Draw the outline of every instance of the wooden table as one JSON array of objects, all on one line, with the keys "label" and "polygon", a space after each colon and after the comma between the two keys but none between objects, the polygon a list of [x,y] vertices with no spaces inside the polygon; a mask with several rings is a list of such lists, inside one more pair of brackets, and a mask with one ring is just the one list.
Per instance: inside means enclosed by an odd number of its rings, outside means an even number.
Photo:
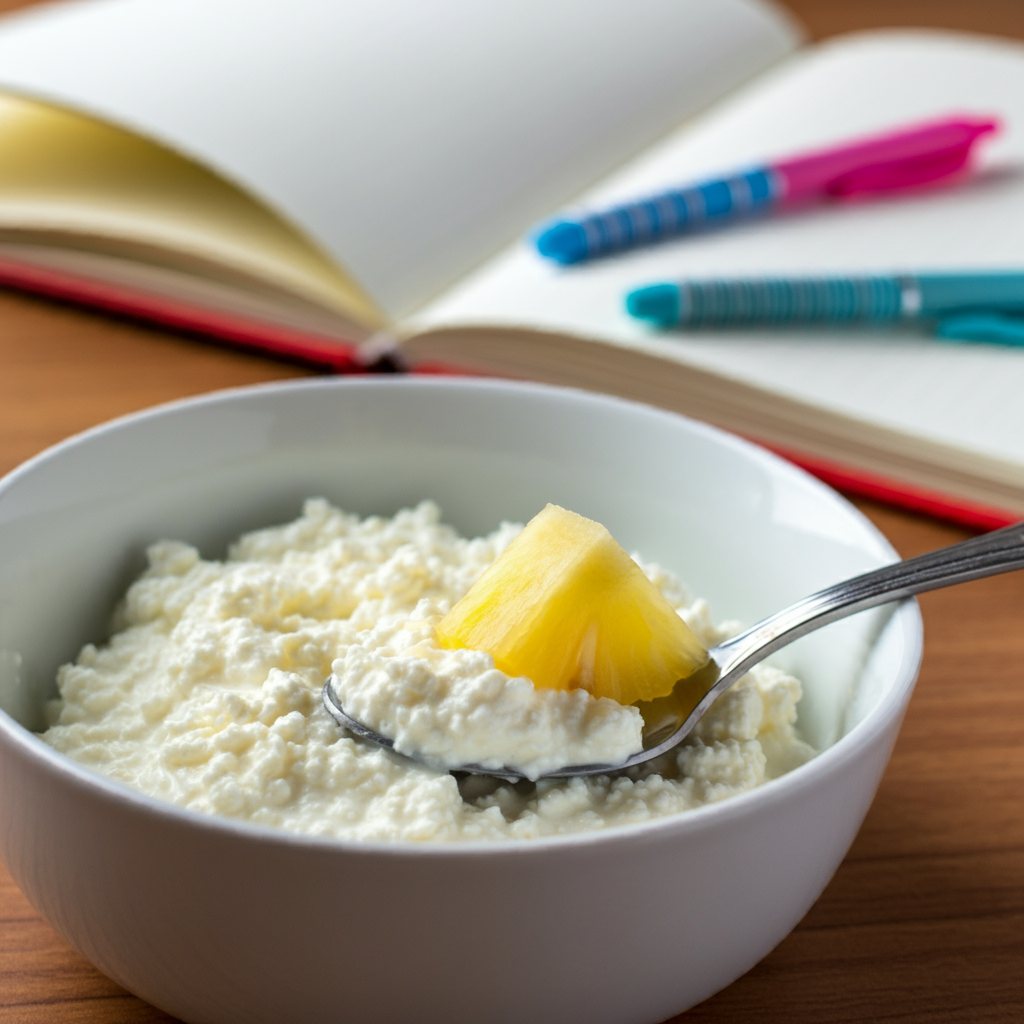
[{"label": "wooden table", "polygon": [[[800,1024],[804,1021],[996,1022],[1024,1018],[1024,575],[1017,573],[923,596],[927,638],[924,668],[888,772],[856,843],[829,887],[801,924],[770,956],[734,985],[686,1015],[685,1020]],[[153,403],[218,387],[300,375],[296,367],[8,294],[0,294],[0,470],[5,471],[36,451],[85,426]],[[0,866],[0,1021],[15,1024],[62,1021],[108,1024],[172,1019],[126,993],[81,958],[38,916]],[[862,502],[861,506],[906,557],[966,537],[965,531]]]},{"label": "wooden table", "polygon": [[[1024,572],[923,596],[926,638],[924,669],[888,770],[862,830],[836,876],[809,914],[772,954],[735,984],[678,1019],[697,1022],[889,1022],[932,1024],[1024,1021]],[[0,473],[76,430],[153,403],[222,387],[302,375],[302,368],[0,292]],[[120,1024],[173,1019],[125,992],[78,955],[42,920],[0,865],[0,1023],[70,1022]],[[823,3],[818,0],[794,0],[790,3],[816,36],[876,24],[932,24],[1024,35],[1020,0],[963,3]],[[906,557],[964,538],[965,531],[864,502],[857,503]],[[19,6],[23,0],[0,0],[0,9]]]}]

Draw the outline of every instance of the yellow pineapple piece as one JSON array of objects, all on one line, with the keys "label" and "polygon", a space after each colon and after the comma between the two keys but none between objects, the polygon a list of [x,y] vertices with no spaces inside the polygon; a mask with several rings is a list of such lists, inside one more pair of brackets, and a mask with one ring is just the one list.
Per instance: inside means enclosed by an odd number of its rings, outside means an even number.
[{"label": "yellow pineapple piece", "polygon": [[496,667],[510,676],[527,676],[539,687],[562,689],[583,688],[595,696],[608,696],[626,705],[671,694],[675,683],[707,663],[707,652],[661,593],[602,525],[549,503],[530,523],[441,621],[436,634],[442,647],[482,649],[493,656]]}]

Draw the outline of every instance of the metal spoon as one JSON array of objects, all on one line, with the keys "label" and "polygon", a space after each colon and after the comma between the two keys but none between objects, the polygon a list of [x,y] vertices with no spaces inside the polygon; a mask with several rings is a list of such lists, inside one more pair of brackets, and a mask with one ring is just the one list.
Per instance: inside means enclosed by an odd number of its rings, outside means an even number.
[{"label": "metal spoon", "polygon": [[[541,778],[563,778],[621,771],[650,760],[670,750],[682,742],[719,695],[740,679],[748,670],[774,652],[814,630],[862,610],[931,590],[1024,567],[1024,522],[1020,523],[840,582],[799,601],[711,649],[707,666],[678,683],[672,696],[640,706],[645,721],[644,748],[620,764],[569,765],[543,774]],[[349,731],[381,747],[393,749],[393,741],[347,715],[333,690],[333,675],[322,690],[325,708]],[[497,772],[471,763],[449,769],[515,780],[526,776],[510,766]]]}]

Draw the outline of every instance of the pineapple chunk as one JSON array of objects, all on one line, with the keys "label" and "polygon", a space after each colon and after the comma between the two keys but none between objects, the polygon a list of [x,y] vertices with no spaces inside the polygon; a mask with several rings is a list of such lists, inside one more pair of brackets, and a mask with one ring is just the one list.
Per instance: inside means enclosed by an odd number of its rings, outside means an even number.
[{"label": "pineapple chunk", "polygon": [[492,654],[496,667],[510,676],[527,676],[539,687],[558,689],[584,688],[596,697],[607,696],[625,705],[669,695],[677,682],[707,663],[707,652],[661,593],[603,526],[551,503],[535,517],[437,626],[438,641],[444,647],[477,649]]}]

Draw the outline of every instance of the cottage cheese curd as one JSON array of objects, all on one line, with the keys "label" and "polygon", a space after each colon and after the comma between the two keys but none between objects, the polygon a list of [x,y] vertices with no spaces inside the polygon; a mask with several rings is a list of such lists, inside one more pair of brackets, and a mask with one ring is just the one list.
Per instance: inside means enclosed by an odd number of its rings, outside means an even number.
[{"label": "cottage cheese curd", "polygon": [[624,706],[608,698],[595,698],[582,689],[563,691],[535,687],[528,677],[511,678],[495,668],[491,656],[481,651],[441,649],[433,638],[439,617],[437,604],[423,600],[412,617],[393,616],[368,632],[335,662],[332,686],[347,713],[379,734],[394,739],[394,749],[444,768],[472,765],[500,772],[506,766],[533,778],[569,764],[619,764],[642,747],[643,721],[637,708]]},{"label": "cottage cheese curd", "polygon": [[[640,746],[638,712],[585,693],[537,690],[525,679],[509,679],[481,652],[440,650],[433,638],[434,626],[522,528],[508,523],[486,538],[466,540],[439,522],[438,508],[429,501],[389,518],[358,519],[314,498],[295,522],[242,536],[224,562],[204,561],[190,545],[165,540],[148,549],[150,567],[130,589],[116,614],[115,633],[105,647],[88,646],[57,676],[61,697],[50,706],[52,725],[42,737],[58,750],[129,786],[187,808],[306,834],[368,840],[427,841],[528,838],[599,829],[673,814],[750,789],[806,760],[813,752],[793,731],[800,688],[794,677],[760,664],[717,702],[682,748],[621,775],[509,784],[486,776],[455,777],[360,742],[341,729],[319,701],[324,680],[334,670],[349,710],[444,762],[496,760],[526,766],[534,775],[565,761],[620,761]],[[642,567],[708,648],[729,634],[730,626],[714,627],[704,601],[690,602],[677,579],[653,564]]]}]

